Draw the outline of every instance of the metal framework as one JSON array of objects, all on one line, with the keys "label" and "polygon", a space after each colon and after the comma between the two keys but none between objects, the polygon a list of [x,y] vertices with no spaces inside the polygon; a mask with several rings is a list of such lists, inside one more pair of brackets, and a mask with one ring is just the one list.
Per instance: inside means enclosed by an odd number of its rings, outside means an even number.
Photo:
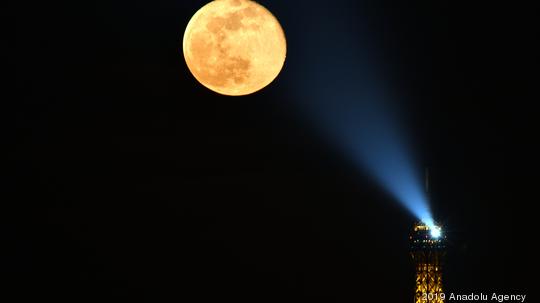
[{"label": "metal framework", "polygon": [[411,255],[415,264],[416,274],[414,303],[441,303],[445,302],[445,296],[443,291],[442,274],[443,259],[445,254],[445,236],[441,235],[437,237],[432,236],[430,228],[423,223],[419,222],[414,225],[410,236],[411,246]]}]

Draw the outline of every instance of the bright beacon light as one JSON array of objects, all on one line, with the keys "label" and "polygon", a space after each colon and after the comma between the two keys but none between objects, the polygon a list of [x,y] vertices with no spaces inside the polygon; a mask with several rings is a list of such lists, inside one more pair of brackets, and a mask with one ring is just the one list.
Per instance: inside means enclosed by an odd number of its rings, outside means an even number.
[{"label": "bright beacon light", "polygon": [[441,228],[437,226],[435,226],[431,228],[430,232],[432,237],[434,238],[438,238],[442,235]]}]

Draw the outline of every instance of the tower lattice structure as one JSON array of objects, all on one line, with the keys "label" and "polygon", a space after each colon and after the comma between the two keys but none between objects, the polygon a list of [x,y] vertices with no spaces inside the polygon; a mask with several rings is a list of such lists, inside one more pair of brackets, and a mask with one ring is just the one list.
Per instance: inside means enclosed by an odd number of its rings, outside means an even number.
[{"label": "tower lattice structure", "polygon": [[437,225],[435,228],[439,228],[439,234],[433,233],[430,227],[423,223],[419,222],[414,225],[410,238],[411,244],[411,255],[415,264],[416,273],[414,303],[441,303],[445,302],[445,295],[443,291],[442,271],[443,265],[443,259],[445,255],[445,236],[440,234],[440,229]]}]

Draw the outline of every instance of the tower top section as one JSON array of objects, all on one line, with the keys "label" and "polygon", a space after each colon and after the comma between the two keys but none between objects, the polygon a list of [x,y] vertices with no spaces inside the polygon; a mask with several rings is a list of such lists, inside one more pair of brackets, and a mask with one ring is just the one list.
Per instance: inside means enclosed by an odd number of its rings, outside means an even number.
[{"label": "tower top section", "polygon": [[414,224],[413,229],[410,236],[411,246],[411,250],[416,251],[420,250],[429,251],[433,251],[440,250],[445,248],[445,243],[446,237],[441,228],[439,224],[434,224],[433,226],[429,226],[423,222],[418,222]]}]

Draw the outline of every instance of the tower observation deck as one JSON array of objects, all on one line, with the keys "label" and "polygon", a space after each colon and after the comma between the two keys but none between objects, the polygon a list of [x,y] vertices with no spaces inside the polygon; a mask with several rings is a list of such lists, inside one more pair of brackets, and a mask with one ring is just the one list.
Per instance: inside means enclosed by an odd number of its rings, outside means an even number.
[{"label": "tower observation deck", "polygon": [[445,243],[446,237],[442,232],[440,227],[436,225],[430,227],[424,223],[420,222],[414,224],[410,237],[411,251],[411,255],[415,264],[416,275],[415,288],[414,303],[441,303],[445,302],[445,295],[443,291],[442,274],[443,260],[445,253]]}]

